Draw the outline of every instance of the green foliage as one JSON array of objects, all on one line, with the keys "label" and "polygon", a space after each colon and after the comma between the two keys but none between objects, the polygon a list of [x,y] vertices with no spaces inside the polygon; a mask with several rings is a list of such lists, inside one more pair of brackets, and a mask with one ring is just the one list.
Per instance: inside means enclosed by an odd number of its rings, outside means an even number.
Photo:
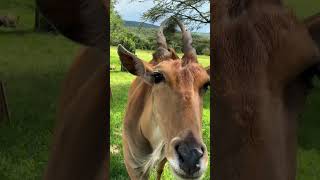
[{"label": "green foliage", "polygon": [[129,51],[133,53],[135,53],[136,49],[135,43],[132,37],[131,39],[129,35],[128,37],[124,37],[120,40],[120,44],[121,44]]},{"label": "green foliage", "polygon": [[112,1],[111,0],[110,11],[110,25],[111,37],[116,38],[117,38],[118,35],[122,33],[123,23],[123,22],[119,14],[115,11],[114,7],[114,3],[116,2]]},{"label": "green foliage", "polygon": [[198,26],[202,24],[206,24],[210,23],[210,1],[208,0],[183,0],[185,1],[177,0],[153,0],[154,6],[150,9],[145,12],[144,12],[143,16],[146,20],[150,20],[154,22],[172,16],[172,15],[177,16],[183,19],[187,24],[191,25],[195,25],[195,27],[200,27]]},{"label": "green foliage", "polygon": [[[150,28],[127,27],[123,28],[127,31],[124,38],[123,36],[120,40],[116,40],[118,41],[110,44],[114,46],[115,46],[122,42],[121,41],[121,40],[126,38],[131,39],[134,41],[136,49],[147,50],[155,50],[156,48],[156,33],[158,29]],[[207,51],[203,51],[210,48],[210,42],[209,37],[204,36],[193,33],[192,38],[193,36],[193,46],[196,50],[198,55],[202,55]],[[177,52],[181,52],[182,48],[181,33],[179,32],[174,33],[170,32],[165,32],[165,35],[167,40],[168,46],[174,48]],[[117,38],[113,38],[114,42]],[[205,54],[209,56],[209,53]]]},{"label": "green foliage", "polygon": [[[136,49],[147,50],[156,50],[156,34],[158,29],[153,28],[135,27],[127,27],[123,25],[123,21],[116,11],[114,9],[113,5],[111,6],[110,19],[111,40],[110,44],[113,46],[118,46],[116,45],[121,44],[125,47],[130,51],[134,53]],[[167,38],[167,42],[170,47],[174,48],[177,52],[181,52],[182,47],[181,40],[181,33],[177,32],[175,28],[176,26],[171,23],[170,28],[166,28],[165,34]],[[199,55],[209,51],[204,51],[205,49],[209,49],[210,44],[209,41],[209,37],[201,36],[193,33],[193,46]],[[209,53],[206,54],[209,55]]]},{"label": "green foliage", "polygon": [[111,1],[110,16],[110,37],[111,35],[110,42],[111,40],[110,44],[115,46],[119,44],[121,44],[125,47],[130,51],[134,53],[136,49],[136,39],[135,35],[127,31],[124,27],[124,23],[119,14],[115,11],[114,6],[115,2],[113,1]]},{"label": "green foliage", "polygon": [[202,49],[202,54],[205,55],[210,56],[210,48],[204,47],[206,48]]}]

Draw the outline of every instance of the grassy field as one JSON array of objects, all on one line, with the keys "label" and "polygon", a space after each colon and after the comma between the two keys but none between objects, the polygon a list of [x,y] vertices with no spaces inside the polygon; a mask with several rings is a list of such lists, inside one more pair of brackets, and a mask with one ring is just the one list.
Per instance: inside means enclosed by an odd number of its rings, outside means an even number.
[{"label": "grassy field", "polygon": [[48,152],[52,137],[52,133],[55,119],[56,106],[61,82],[78,48],[77,45],[62,37],[36,33],[33,32],[34,20],[34,1],[18,0],[0,0],[0,14],[6,14],[8,13],[20,16],[20,23],[16,29],[8,29],[0,27],[0,78],[5,84],[9,108],[11,116],[11,121],[1,122],[0,127],[0,180],[40,180],[48,158]]},{"label": "grassy field", "polygon": [[40,179],[43,170],[48,158],[48,150],[51,139],[55,117],[56,105],[61,82],[70,63],[75,53],[77,46],[63,38],[30,33],[25,35],[17,34],[8,34],[4,36],[0,36],[0,42],[6,42],[0,44],[1,53],[0,58],[0,79],[5,82],[9,108],[11,115],[11,120],[0,124],[0,180]]},{"label": "grassy field", "polygon": [[[122,139],[121,141],[122,124],[124,115],[124,111],[126,106],[128,89],[132,81],[135,77],[134,76],[124,72],[120,72],[120,62],[119,58],[117,54],[116,47],[111,47],[110,50],[111,61],[111,65],[114,65],[116,67],[115,71],[110,71],[110,76],[111,80],[110,83],[113,94],[111,101],[111,112],[110,110],[111,121],[110,125],[111,129],[110,133],[111,135],[110,139],[111,139],[110,149],[111,151],[111,171],[110,171],[112,179],[118,180],[123,179],[129,179],[124,165],[122,149]],[[210,110],[209,93],[207,93],[205,97],[205,101],[203,115],[203,135],[204,139],[209,151],[210,149]],[[152,51],[146,51],[138,50],[136,53],[138,57],[144,60],[148,61],[152,59]],[[200,63],[205,67],[209,66],[210,60],[208,56],[199,56],[198,58]],[[164,179],[169,180],[173,178],[169,169],[166,164],[166,169],[164,173]],[[204,179],[208,180],[209,178],[210,171],[208,170]],[[155,179],[154,175],[153,173],[151,179]],[[182,57],[181,55],[178,57]]]},{"label": "grassy field", "polygon": [[26,180],[41,179],[42,173],[48,158],[48,151],[51,140],[52,133],[55,117],[56,105],[61,82],[69,65],[75,54],[77,46],[64,38],[60,36],[51,36],[43,34],[37,34],[29,32],[17,33],[3,33],[0,28],[0,79],[5,82],[8,102],[12,120],[0,123],[0,180]]}]

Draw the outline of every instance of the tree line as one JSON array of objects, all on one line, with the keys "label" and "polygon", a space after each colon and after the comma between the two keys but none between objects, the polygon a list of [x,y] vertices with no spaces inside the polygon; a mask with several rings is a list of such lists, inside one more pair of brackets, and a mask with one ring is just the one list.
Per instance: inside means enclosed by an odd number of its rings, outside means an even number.
[{"label": "tree line", "polygon": [[[112,2],[110,13],[110,43],[112,46],[116,46],[120,44],[124,45],[129,51],[133,52],[137,49],[148,50],[154,50],[156,45],[156,33],[158,29],[153,28],[135,27],[126,27],[123,21],[120,16],[114,8],[114,2]],[[205,36],[193,33],[193,46],[196,50],[198,54],[210,55],[210,41],[209,36]],[[181,52],[181,34],[171,28],[164,32],[167,38],[167,42],[170,47],[174,48],[177,52]]]}]

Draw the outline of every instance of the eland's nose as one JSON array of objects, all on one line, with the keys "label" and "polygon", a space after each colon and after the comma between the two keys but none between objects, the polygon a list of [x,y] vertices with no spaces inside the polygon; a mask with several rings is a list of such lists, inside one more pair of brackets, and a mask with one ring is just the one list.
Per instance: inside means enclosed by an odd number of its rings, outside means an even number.
[{"label": "eland's nose", "polygon": [[179,159],[179,163],[180,167],[186,174],[191,175],[195,173],[200,170],[200,161],[204,154],[204,149],[201,145],[197,145],[185,143],[180,143],[180,144],[176,146],[176,151],[178,155]]}]

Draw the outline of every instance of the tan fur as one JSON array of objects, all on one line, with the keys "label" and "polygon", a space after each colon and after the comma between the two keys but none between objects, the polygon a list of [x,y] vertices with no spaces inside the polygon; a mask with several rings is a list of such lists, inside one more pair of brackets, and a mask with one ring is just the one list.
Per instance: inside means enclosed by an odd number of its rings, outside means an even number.
[{"label": "tan fur", "polygon": [[230,0],[226,1],[215,1],[213,35],[212,46],[215,52],[213,64],[213,82],[214,86],[213,103],[213,155],[214,163],[212,179],[235,180],[292,180],[296,178],[297,129],[297,117],[303,106],[308,88],[302,73],[320,62],[318,47],[313,41],[305,25],[299,22],[292,13],[281,5],[281,1],[264,1],[254,0],[250,1]]},{"label": "tan fur", "polygon": [[[126,50],[123,46],[119,45],[118,52],[121,62],[128,71],[132,74],[138,76],[131,85],[128,96],[128,102],[124,120],[123,133],[123,148],[126,168],[131,179],[135,180],[148,179],[150,170],[154,167],[158,165],[157,179],[161,179],[161,174],[166,161],[168,161],[174,175],[180,179],[200,179],[206,169],[208,160],[208,154],[205,146],[202,140],[202,134],[201,130],[202,122],[202,99],[204,94],[203,89],[209,82],[209,77],[206,70],[198,64],[195,50],[192,46],[192,41],[191,34],[181,22],[176,19],[182,33],[183,49],[184,57],[180,60],[173,49],[168,48],[163,32],[163,25],[162,23],[157,34],[157,42],[158,46],[157,50],[153,55],[153,60],[149,63],[144,62],[131,53]],[[154,74],[160,74],[163,76],[162,81],[157,82]],[[181,156],[181,150],[185,153],[184,158],[188,158],[188,161]]]},{"label": "tan fur", "polygon": [[[154,69],[159,70],[165,74],[166,78],[166,84],[150,86],[142,78],[138,78],[133,82],[129,91],[127,108],[124,123],[123,138],[125,162],[127,169],[131,179],[147,179],[151,168],[171,157],[173,152],[170,147],[171,140],[176,137],[184,138],[184,130],[191,130],[200,142],[202,138],[201,133],[202,99],[198,91],[204,83],[208,81],[209,77],[204,69],[194,62],[182,67],[182,60],[167,60],[155,65],[149,64]],[[161,136],[157,138],[153,138],[155,135],[157,127],[160,129]],[[158,113],[167,112],[167,117]],[[158,176],[161,176],[161,171],[159,171]],[[159,152],[155,157],[155,152]],[[161,145],[163,140],[164,146]]]},{"label": "tan fur", "polygon": [[71,67],[64,82],[57,111],[57,121],[54,133],[54,141],[52,145],[49,159],[44,178],[46,180],[104,180],[109,179],[108,172],[109,167],[108,134],[107,126],[109,121],[107,116],[109,105],[108,97],[111,93],[108,84],[108,70],[107,66],[109,50],[108,39],[108,23],[110,2],[106,0],[36,0],[37,6],[41,13],[61,34],[78,43],[89,46],[82,48]]},{"label": "tan fur", "polygon": [[102,51],[92,48],[87,47],[82,49],[70,69],[64,82],[63,86],[58,110],[57,125],[54,134],[54,142],[44,178],[46,180],[68,180],[72,179],[83,180],[93,179],[98,180],[108,180],[108,165],[109,158],[107,148],[107,123],[106,119],[107,95],[106,67],[105,55]]},{"label": "tan fur", "polygon": [[158,169],[157,179],[160,179],[164,164],[167,160],[171,168],[177,178],[184,179],[200,179],[206,169],[208,160],[208,154],[205,146],[202,140],[202,134],[201,130],[202,122],[202,111],[204,88],[208,86],[209,80],[207,70],[198,64],[195,50],[192,46],[192,41],[191,34],[179,20],[175,19],[181,29],[184,55],[181,61],[173,49],[168,48],[163,32],[163,22],[157,33],[157,41],[158,47],[151,62],[147,63],[128,51],[121,45],[118,46],[118,52],[122,65],[132,74],[138,76],[133,82],[129,90],[128,98],[128,102],[124,119],[123,134],[123,145],[125,164],[130,178],[134,180],[141,179],[148,179],[150,170],[157,165]]}]

